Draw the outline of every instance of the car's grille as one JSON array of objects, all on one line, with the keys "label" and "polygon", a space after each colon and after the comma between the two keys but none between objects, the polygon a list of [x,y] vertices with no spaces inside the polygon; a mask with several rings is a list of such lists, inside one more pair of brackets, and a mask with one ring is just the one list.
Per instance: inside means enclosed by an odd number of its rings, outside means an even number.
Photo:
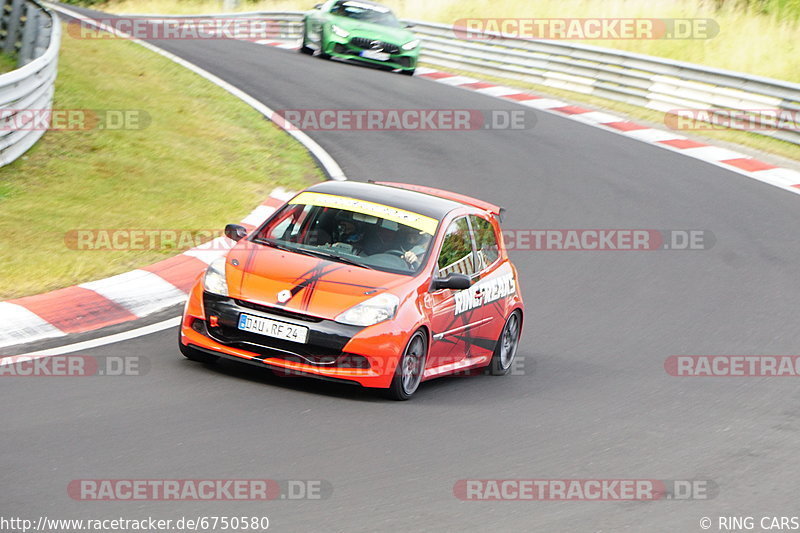
[{"label": "car's grille", "polygon": [[221,325],[208,328],[211,335],[226,344],[234,345],[241,344],[242,349],[270,356],[277,354],[292,355],[299,355],[312,358],[322,363],[327,357],[334,359],[341,354],[341,350],[310,344],[302,344],[271,337],[268,337],[229,326]]},{"label": "car's grille", "polygon": [[[207,330],[210,337],[221,343],[264,356],[295,360],[298,356],[303,362],[324,365],[338,365],[345,345],[363,328],[341,324],[292,310],[257,304],[249,301],[233,299],[204,292],[203,298],[204,308],[208,317]],[[307,343],[299,343],[257,334],[238,329],[241,314],[252,309],[266,316],[271,316],[280,321],[284,321],[308,328]]]},{"label": "car's grille", "polygon": [[309,322],[317,323],[322,321],[323,319],[278,307],[266,306],[243,300],[237,300],[234,301],[240,306],[273,315]]},{"label": "car's grille", "polygon": [[211,338],[230,346],[271,358],[275,358],[300,363],[355,368],[369,368],[369,364],[366,358],[348,353],[343,353],[339,350],[312,344],[301,344],[274,338],[267,338],[263,336],[224,325],[219,325],[215,327],[207,326],[207,330]]},{"label": "car's grille", "polygon": [[365,49],[371,49],[374,47],[373,43],[379,46],[385,52],[392,54],[396,54],[400,52],[400,48],[397,45],[383,41],[376,41],[372,39],[360,37],[355,37],[350,40],[350,44],[355,47]]},{"label": "car's grille", "polygon": [[356,54],[356,53],[345,46],[339,43],[336,43],[334,47],[334,51],[335,53],[344,54],[352,54],[350,55]]}]

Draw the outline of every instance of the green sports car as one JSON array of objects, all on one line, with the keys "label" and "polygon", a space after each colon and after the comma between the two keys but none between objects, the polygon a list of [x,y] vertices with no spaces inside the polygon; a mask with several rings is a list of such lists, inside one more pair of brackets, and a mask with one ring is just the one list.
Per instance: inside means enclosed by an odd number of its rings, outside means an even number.
[{"label": "green sports car", "polygon": [[300,52],[311,56],[317,50],[320,57],[327,59],[333,57],[361,61],[394,70],[399,69],[403,74],[413,75],[416,68],[420,47],[420,40],[399,21],[388,7],[365,0],[329,0],[305,14],[303,21],[303,36]]}]

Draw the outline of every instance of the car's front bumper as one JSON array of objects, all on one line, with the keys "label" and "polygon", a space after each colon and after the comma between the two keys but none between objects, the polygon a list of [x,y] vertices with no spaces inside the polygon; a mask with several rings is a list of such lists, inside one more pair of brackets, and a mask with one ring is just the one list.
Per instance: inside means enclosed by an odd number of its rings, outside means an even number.
[{"label": "car's front bumper", "polygon": [[[377,325],[370,328],[357,327],[277,309],[272,309],[239,300],[204,293],[198,284],[193,291],[181,324],[181,344],[227,358],[273,368],[287,375],[311,376],[330,380],[354,382],[366,387],[387,388],[391,383],[399,356],[402,352],[405,340],[401,337],[386,331],[386,325]],[[308,328],[308,341],[303,344],[238,330],[239,315],[243,313],[259,316]]]},{"label": "car's front bumper", "polygon": [[406,51],[397,45],[391,45],[396,49],[384,50],[391,55],[387,61],[382,61],[363,57],[358,55],[367,48],[359,45],[359,39],[366,40],[367,38],[355,36],[344,38],[333,36],[325,44],[325,53],[338,58],[358,61],[375,65],[379,65],[388,68],[406,70],[412,70],[416,68],[419,54],[419,46],[411,51]]}]

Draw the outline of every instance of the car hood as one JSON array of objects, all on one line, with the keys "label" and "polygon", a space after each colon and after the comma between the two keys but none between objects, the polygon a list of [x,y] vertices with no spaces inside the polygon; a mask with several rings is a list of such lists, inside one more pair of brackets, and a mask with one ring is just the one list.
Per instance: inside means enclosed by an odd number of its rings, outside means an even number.
[{"label": "car hood", "polygon": [[[366,269],[320,258],[285,251],[265,246],[250,243],[244,247],[235,247],[229,254],[226,263],[226,273],[230,297],[271,306],[278,306],[286,309],[327,319],[331,319],[353,306],[388,290],[393,289],[412,280],[410,276]],[[283,291],[289,291],[291,297],[283,303],[279,301],[279,294]]]},{"label": "car hood", "polygon": [[395,28],[387,26],[348,19],[347,17],[334,17],[334,23],[338,26],[350,32],[351,36],[366,37],[386,41],[401,46],[414,39],[415,37],[414,33],[404,28]]}]

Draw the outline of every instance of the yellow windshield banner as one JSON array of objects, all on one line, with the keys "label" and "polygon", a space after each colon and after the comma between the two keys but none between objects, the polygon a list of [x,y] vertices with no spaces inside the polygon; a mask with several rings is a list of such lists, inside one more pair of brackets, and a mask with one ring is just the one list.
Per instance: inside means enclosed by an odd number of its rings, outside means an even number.
[{"label": "yellow windshield banner", "polygon": [[341,209],[385,219],[409,226],[431,235],[435,234],[438,224],[438,220],[408,211],[384,205],[352,198],[328,194],[311,192],[303,192],[289,203]]}]

